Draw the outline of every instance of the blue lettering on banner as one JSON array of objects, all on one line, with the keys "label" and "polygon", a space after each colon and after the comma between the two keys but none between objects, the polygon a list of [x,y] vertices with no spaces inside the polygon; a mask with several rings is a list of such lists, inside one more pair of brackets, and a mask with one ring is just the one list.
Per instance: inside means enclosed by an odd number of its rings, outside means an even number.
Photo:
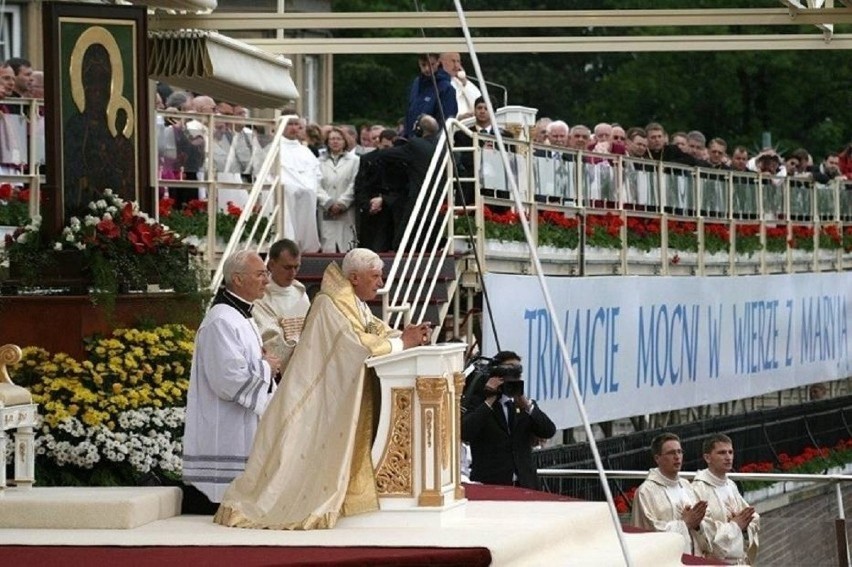
[{"label": "blue lettering on banner", "polygon": [[776,358],[778,333],[777,316],[778,300],[769,301],[757,300],[743,303],[740,311],[737,304],[733,304],[733,323],[734,371],[738,374],[753,374],[778,368],[779,364]]},{"label": "blue lettering on banner", "polygon": [[[566,311],[563,323],[563,335],[579,390],[584,400],[590,394],[594,396],[617,392],[619,384],[616,378],[616,355],[619,350],[616,332],[620,307],[600,307],[595,309]],[[570,385],[566,376],[561,352],[550,316],[545,309],[526,309],[524,314],[527,330],[527,379],[531,396],[540,400],[568,398],[570,394]]]},{"label": "blue lettering on banner", "polygon": [[709,377],[719,377],[720,367],[720,351],[721,337],[722,315],[722,305],[718,304],[718,317],[714,317],[712,306],[708,306],[707,312],[708,314],[708,347],[709,369],[708,373]]},{"label": "blue lettering on banner", "polygon": [[785,366],[790,367],[793,363],[793,358],[791,354],[791,342],[793,335],[792,331],[794,302],[791,298],[786,301],[787,313],[787,335],[785,361]]},{"label": "blue lettering on banner", "polygon": [[699,306],[678,304],[673,307],[664,304],[658,306],[653,304],[646,316],[646,306],[639,307],[637,362],[636,360],[636,387],[674,385],[682,382],[687,379],[694,382],[697,378]]},{"label": "blue lettering on banner", "polygon": [[799,363],[811,363],[819,361],[836,360],[841,352],[847,353],[846,343],[845,298],[839,295],[832,296],[825,295],[821,296],[813,296],[801,299],[800,346]]}]

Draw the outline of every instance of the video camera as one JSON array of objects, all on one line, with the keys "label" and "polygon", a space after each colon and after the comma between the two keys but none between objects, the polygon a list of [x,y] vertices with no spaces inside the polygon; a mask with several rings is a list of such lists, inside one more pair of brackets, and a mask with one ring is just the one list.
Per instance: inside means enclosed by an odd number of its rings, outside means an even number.
[{"label": "video camera", "polygon": [[463,397],[467,400],[471,400],[476,396],[486,396],[485,385],[491,376],[501,377],[504,381],[499,391],[509,397],[515,397],[524,393],[524,383],[521,377],[523,368],[521,365],[501,366],[501,363],[485,357],[481,357],[471,362],[465,372],[467,378]]}]

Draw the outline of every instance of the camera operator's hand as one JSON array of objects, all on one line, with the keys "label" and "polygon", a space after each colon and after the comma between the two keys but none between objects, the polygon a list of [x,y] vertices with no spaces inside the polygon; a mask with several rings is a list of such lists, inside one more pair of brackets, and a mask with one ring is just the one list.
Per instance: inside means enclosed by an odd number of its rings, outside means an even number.
[{"label": "camera operator's hand", "polygon": [[484,386],[485,402],[489,407],[502,395],[501,389],[504,381],[504,379],[500,377],[492,376],[487,381]]},{"label": "camera operator's hand", "polygon": [[524,394],[520,394],[514,397],[514,403],[515,407],[519,409],[528,413],[532,410],[532,403]]}]

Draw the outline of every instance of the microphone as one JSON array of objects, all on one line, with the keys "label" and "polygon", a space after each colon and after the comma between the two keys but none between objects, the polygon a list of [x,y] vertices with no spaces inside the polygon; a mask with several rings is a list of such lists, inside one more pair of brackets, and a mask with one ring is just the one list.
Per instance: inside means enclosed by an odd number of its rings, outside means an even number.
[{"label": "microphone", "polygon": [[[467,76],[467,78],[475,81],[478,83],[484,83],[489,86],[497,87],[503,91],[503,106],[508,106],[508,90],[506,86],[493,82],[473,76]],[[463,74],[463,71],[460,71],[459,74]]]}]

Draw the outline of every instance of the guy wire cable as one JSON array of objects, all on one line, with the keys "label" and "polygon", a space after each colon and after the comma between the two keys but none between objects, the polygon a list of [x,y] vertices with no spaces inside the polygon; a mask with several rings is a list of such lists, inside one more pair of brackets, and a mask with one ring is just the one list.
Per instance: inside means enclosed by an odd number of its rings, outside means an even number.
[{"label": "guy wire cable", "polygon": [[[493,316],[489,297],[484,280],[482,265],[473,236],[475,228],[469,214],[465,214],[465,225],[467,229],[467,240],[473,253],[475,263],[480,282],[484,306],[487,307],[488,318],[495,341],[495,346],[498,352],[501,350],[499,338]],[[449,138],[446,121],[436,120],[439,122],[445,138],[445,149],[448,153],[448,157],[453,173],[452,178],[456,181],[453,189],[460,199],[462,204],[466,211],[467,204],[458,177],[458,173]],[[445,116],[434,72],[430,76],[434,95],[438,106],[440,116]],[[492,123],[496,125],[496,120],[491,103],[488,104],[489,113]],[[419,0],[413,0],[415,12],[423,14]],[[425,33],[425,29],[420,27],[420,34],[424,39],[428,39]],[[448,210],[448,214],[453,214],[452,210]],[[426,55],[428,60],[428,51]]]},{"label": "guy wire cable", "polygon": [[[546,281],[543,272],[537,250],[532,244],[530,225],[521,199],[515,172],[508,176],[511,190],[530,252],[531,258],[536,268],[535,273],[540,285],[560,351],[564,367],[583,425],[605,495],[610,513],[627,567],[632,567],[632,563],[612,495],[598,449],[570,361],[571,360]],[[477,77],[484,77],[460,1],[454,0],[459,21]],[[498,127],[494,131],[498,148],[506,172],[511,171],[504,142]],[[481,87],[490,118],[496,123],[493,107],[487,91],[487,85],[483,80]]]}]

